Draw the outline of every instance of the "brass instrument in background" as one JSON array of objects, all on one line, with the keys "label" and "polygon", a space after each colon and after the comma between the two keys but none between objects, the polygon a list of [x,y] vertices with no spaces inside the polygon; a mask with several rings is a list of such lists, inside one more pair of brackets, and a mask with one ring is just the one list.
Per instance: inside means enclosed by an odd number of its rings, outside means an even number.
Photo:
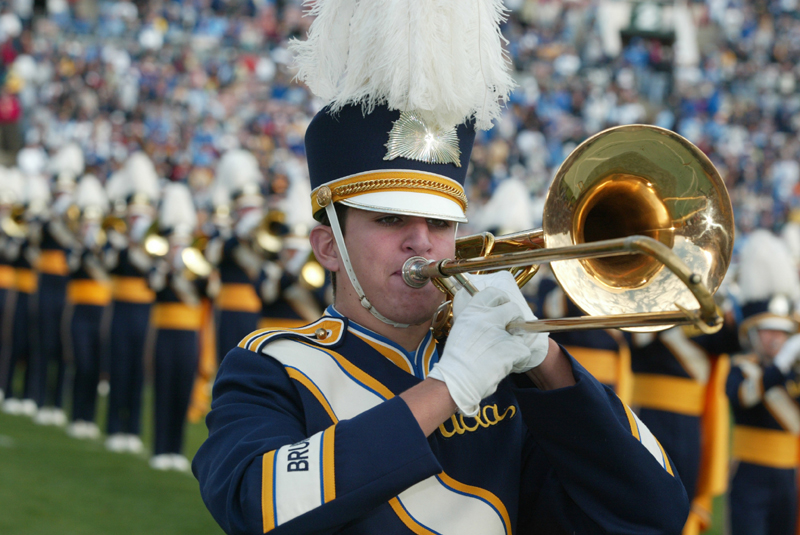
[{"label": "brass instrument in background", "polygon": [[284,248],[283,237],[288,233],[288,229],[285,224],[286,219],[286,215],[283,211],[275,209],[270,209],[264,216],[254,231],[254,245],[266,252],[273,255],[278,253]]},{"label": "brass instrument in background", "polygon": [[27,236],[28,232],[28,225],[25,219],[25,207],[21,205],[16,205],[11,208],[9,213],[4,216],[0,222],[0,227],[7,236],[14,238],[23,238]]},{"label": "brass instrument in background", "polygon": [[[206,278],[213,272],[214,268],[204,255],[205,248],[209,241],[207,236],[201,235],[194,238],[191,245],[184,247],[181,251],[181,259],[184,265],[183,277],[192,280],[199,278]],[[170,250],[170,244],[168,238],[159,233],[159,222],[155,220],[147,231],[143,243],[143,248],[150,256],[158,258],[166,257]]]},{"label": "brass instrument in background", "polygon": [[[417,256],[408,260],[402,270],[407,284],[420,287],[431,279],[450,295],[458,288],[446,277],[460,278],[460,274],[513,269],[520,287],[532,277],[539,264],[549,262],[557,280],[571,300],[589,316],[510,323],[509,332],[553,332],[569,330],[613,328],[641,331],[659,331],[676,324],[693,324],[704,333],[716,332],[722,325],[713,297],[727,271],[733,248],[733,212],[725,185],[712,163],[696,146],[674,132],[650,125],[629,125],[608,129],[586,140],[572,152],[559,169],[547,195],[542,229],[495,237],[488,233],[457,239],[457,259],[435,262]],[[434,319],[434,328],[440,328],[449,321],[448,312],[441,307]],[[474,293],[468,280],[461,283]]]}]

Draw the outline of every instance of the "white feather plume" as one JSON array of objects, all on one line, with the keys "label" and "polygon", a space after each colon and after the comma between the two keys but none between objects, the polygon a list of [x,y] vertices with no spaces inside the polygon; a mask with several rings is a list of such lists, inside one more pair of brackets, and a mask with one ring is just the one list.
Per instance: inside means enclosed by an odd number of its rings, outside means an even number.
[{"label": "white feather plume", "polygon": [[768,230],[758,229],[750,233],[740,252],[740,264],[738,280],[740,291],[740,299],[742,303],[766,300],[776,295],[782,294],[793,300],[800,298],[800,279],[797,266],[784,242]]},{"label": "white feather plume", "polygon": [[215,197],[218,199],[223,196],[228,199],[233,192],[244,190],[247,184],[258,184],[263,180],[258,161],[252,153],[243,149],[233,149],[224,153],[217,164],[214,183]]},{"label": "white feather plume", "polygon": [[105,214],[108,210],[108,197],[105,189],[96,176],[88,174],[82,177],[77,185],[75,193],[75,201],[79,208],[84,209],[91,207],[99,208]]},{"label": "white feather plume", "polygon": [[12,204],[23,203],[25,200],[25,184],[22,172],[15,173],[10,169],[0,166],[0,198],[5,202]]},{"label": "white feather plume", "polygon": [[159,228],[166,229],[180,230],[189,233],[195,230],[197,223],[197,214],[190,189],[185,184],[179,183],[168,183],[164,189],[162,201],[159,214]]},{"label": "white feather plume", "polygon": [[29,206],[35,206],[36,210],[44,209],[49,202],[51,197],[50,187],[47,180],[42,175],[36,175],[25,177],[19,169],[15,168],[7,169],[7,179],[14,183],[23,184],[22,191],[22,195],[25,203]]},{"label": "white feather plume", "polygon": [[132,193],[142,194],[152,201],[157,200],[159,193],[159,176],[154,164],[148,155],[140,151],[129,156],[124,165],[124,170],[126,174],[126,178],[130,186],[129,194]]},{"label": "white feather plume", "polygon": [[52,158],[48,161],[48,169],[52,175],[57,175],[66,172],[71,174],[74,177],[78,177],[84,172],[85,166],[83,151],[77,143],[68,143],[60,148]]},{"label": "white feather plume", "polygon": [[387,104],[390,109],[420,112],[426,120],[443,128],[449,128],[474,117],[477,128],[487,130],[492,127],[492,120],[500,116],[501,108],[514,85],[499,26],[507,15],[501,0],[306,0],[308,15],[316,17],[310,27],[306,41],[293,40],[289,45],[298,67],[297,77],[306,83],[315,94],[331,104],[333,112],[348,104],[359,104],[369,113],[378,105]]},{"label": "white feather plume", "polygon": [[105,186],[106,192],[110,202],[113,204],[124,201],[130,193],[130,186],[127,182],[125,174],[123,170],[118,170],[110,175],[106,182]]}]

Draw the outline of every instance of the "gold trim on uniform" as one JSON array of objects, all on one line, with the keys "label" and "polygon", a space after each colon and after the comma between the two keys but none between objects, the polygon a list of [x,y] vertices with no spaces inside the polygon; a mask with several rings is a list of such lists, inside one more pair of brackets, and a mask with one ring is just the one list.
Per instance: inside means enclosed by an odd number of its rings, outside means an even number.
[{"label": "gold trim on uniform", "polygon": [[36,292],[38,285],[37,275],[32,269],[24,268],[15,268],[14,276],[15,274],[14,286],[17,291],[25,293],[32,293]]},{"label": "gold trim on uniform", "polygon": [[692,416],[700,416],[703,412],[705,404],[705,385],[692,379],[654,374],[644,374],[634,374],[632,405],[644,408],[667,411]]},{"label": "gold trim on uniform", "polygon": [[203,310],[200,305],[194,306],[179,302],[174,302],[170,303],[156,303],[153,307],[151,315],[151,322],[153,326],[160,329],[183,330],[199,330],[203,322]]},{"label": "gold trim on uniform", "polygon": [[37,262],[37,267],[40,272],[53,275],[65,276],[69,274],[69,267],[68,265],[65,251],[58,249],[46,249],[41,251],[41,253]]},{"label": "gold trim on uniform", "polygon": [[111,284],[107,281],[100,281],[93,279],[78,279],[69,281],[67,287],[67,300],[72,303],[79,304],[102,306],[108,305],[111,300]]},{"label": "gold trim on uniform", "polygon": [[793,468],[798,466],[798,454],[800,450],[800,438],[796,435],[785,431],[752,427],[751,426],[735,425],[733,432],[732,458],[742,461],[775,468]]},{"label": "gold trim on uniform", "polygon": [[567,351],[597,380],[601,383],[609,385],[616,385],[618,381],[618,362],[619,354],[616,350],[599,349],[576,346],[566,346]]},{"label": "gold trim on uniform", "polygon": [[[459,204],[465,212],[467,208],[467,200],[463,187],[454,180],[438,175],[419,171],[401,170],[393,170],[362,173],[340,179],[320,187],[326,187],[330,189],[330,201],[337,202],[363,194],[381,191],[394,191],[421,192],[438,195],[449,199]],[[324,208],[323,202],[328,198],[320,199],[316,189],[312,194],[312,208],[314,213]]]},{"label": "gold trim on uniform", "polygon": [[216,304],[219,309],[229,311],[254,312],[260,312],[262,308],[262,303],[254,287],[248,283],[223,283],[220,288],[219,293],[216,300]]},{"label": "gold trim on uniform", "polygon": [[147,281],[144,277],[126,276],[112,276],[112,296],[115,301],[146,304],[154,301],[155,297],[155,293],[148,285]]},{"label": "gold trim on uniform", "polygon": [[8,265],[0,265],[0,288],[11,289],[15,287],[15,271],[13,267]]}]

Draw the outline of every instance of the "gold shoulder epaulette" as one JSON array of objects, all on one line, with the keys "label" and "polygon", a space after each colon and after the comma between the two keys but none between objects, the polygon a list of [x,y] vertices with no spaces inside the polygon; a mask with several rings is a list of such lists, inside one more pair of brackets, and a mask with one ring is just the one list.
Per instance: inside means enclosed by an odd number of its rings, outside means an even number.
[{"label": "gold shoulder epaulette", "polygon": [[339,343],[346,329],[345,319],[329,316],[324,316],[318,320],[305,326],[295,328],[279,327],[268,327],[257,330],[247,335],[237,346],[254,352],[260,352],[266,344],[276,339],[285,338],[303,339],[320,346],[333,346]]}]

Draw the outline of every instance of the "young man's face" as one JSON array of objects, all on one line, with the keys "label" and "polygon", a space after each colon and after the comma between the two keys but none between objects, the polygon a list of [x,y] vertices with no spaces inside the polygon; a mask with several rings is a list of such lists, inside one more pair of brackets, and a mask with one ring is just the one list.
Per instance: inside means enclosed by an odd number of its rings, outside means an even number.
[{"label": "young man's face", "polygon": [[[348,209],[345,227],[345,241],[355,273],[368,299],[386,317],[399,323],[420,324],[428,322],[444,298],[443,294],[430,283],[419,289],[410,288],[402,279],[402,266],[407,259],[413,256],[422,256],[428,259],[437,260],[455,257],[455,222]],[[337,274],[337,306],[341,299],[359,301],[342,267]]]}]

